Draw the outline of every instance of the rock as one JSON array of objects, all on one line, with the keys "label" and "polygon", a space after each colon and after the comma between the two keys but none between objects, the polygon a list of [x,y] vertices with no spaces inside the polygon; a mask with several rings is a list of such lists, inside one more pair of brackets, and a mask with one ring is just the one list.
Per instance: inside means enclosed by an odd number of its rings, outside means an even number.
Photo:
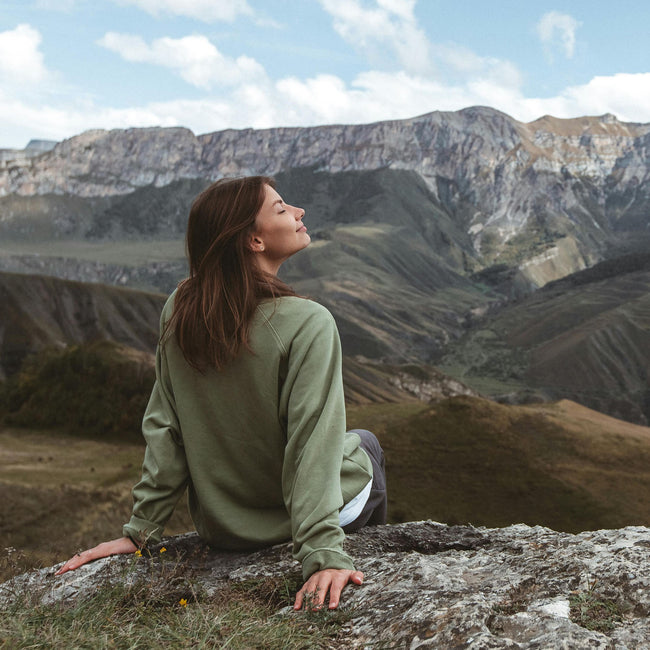
[{"label": "rock", "polygon": [[[650,648],[650,567],[647,561],[650,528],[641,527],[585,532],[575,535],[556,532],[546,528],[516,525],[500,529],[449,526],[429,521],[365,529],[346,538],[346,548],[366,577],[362,587],[347,587],[342,607],[351,609],[352,619],[347,625],[345,647],[452,648]],[[41,601],[51,603],[91,597],[98,583],[137,579],[138,575],[163,571],[166,563],[177,562],[210,595],[233,583],[266,576],[282,576],[298,569],[285,544],[251,554],[218,552],[206,548],[194,533],[167,539],[165,558],[149,561],[123,557],[101,560],[60,577],[53,577],[55,567],[26,574],[0,586],[0,601],[6,606],[23,593],[39,594]],[[296,616],[288,606],[280,614]]]}]

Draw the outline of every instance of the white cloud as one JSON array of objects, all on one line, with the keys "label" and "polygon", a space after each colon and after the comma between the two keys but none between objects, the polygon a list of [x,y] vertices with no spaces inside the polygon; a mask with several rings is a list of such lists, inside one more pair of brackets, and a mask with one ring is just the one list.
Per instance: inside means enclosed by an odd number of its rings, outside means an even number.
[{"label": "white cloud", "polygon": [[542,43],[547,49],[548,54],[552,57],[551,49],[558,47],[561,48],[566,58],[570,59],[574,56],[576,39],[574,34],[581,23],[576,20],[572,16],[555,11],[551,11],[543,15],[537,25],[537,33]]},{"label": "white cloud", "polygon": [[545,114],[568,118],[587,114],[594,115],[613,113],[624,121],[650,122],[650,73],[596,77],[586,84],[569,88],[555,97],[543,98],[525,97],[518,88],[495,80],[475,78],[465,83],[449,84],[401,72],[393,73],[371,71],[360,74],[350,85],[334,75],[321,75],[306,79],[288,78],[260,83],[247,83],[231,88],[229,92],[200,99],[158,102],[122,109],[98,106],[87,100],[77,100],[76,104],[58,107],[22,101],[0,94],[0,146],[23,146],[31,137],[62,139],[91,128],[121,128],[151,126],[187,126],[197,134],[230,128],[267,128],[277,126],[304,126],[337,123],[364,123],[381,120],[406,118],[435,110],[455,110],[474,105],[492,106],[522,121],[531,121]]},{"label": "white cloud", "polygon": [[482,57],[465,47],[453,44],[436,44],[431,47],[433,59],[443,75],[457,83],[469,83],[473,80],[490,81],[502,85],[516,88],[521,85],[522,79],[519,69],[512,62],[492,57]]},{"label": "white cloud", "polygon": [[165,37],[155,40],[149,45],[139,36],[109,32],[97,42],[102,46],[117,53],[128,61],[154,64],[174,70],[187,82],[200,88],[208,89],[216,85],[233,85],[256,79],[264,79],[265,75],[264,68],[251,57],[241,56],[235,59],[222,55],[214,45],[203,35],[192,35],[176,39]]},{"label": "white cloud", "polygon": [[320,5],[334,18],[334,29],[345,40],[364,53],[374,62],[392,60],[394,55],[408,73],[424,73],[430,70],[429,43],[423,30],[418,27],[414,14],[415,0],[375,0],[375,6],[367,9],[357,0],[320,0]]},{"label": "white cloud", "polygon": [[47,78],[49,74],[44,64],[43,56],[39,49],[41,38],[40,32],[27,24],[19,24],[16,29],[0,32],[0,79],[3,83],[16,84],[38,84]]},{"label": "white cloud", "polygon": [[[559,117],[613,113],[625,121],[650,121],[650,73],[595,77],[584,85],[570,87],[553,97],[524,97],[519,69],[510,61],[480,55],[459,45],[429,43],[414,18],[415,0],[373,0],[371,8],[357,0],[318,0],[332,16],[339,35],[369,52],[381,49],[393,57],[398,56],[402,70],[370,69],[348,82],[332,74],[271,79],[259,62],[247,56],[227,57],[204,35],[156,39],[149,42],[136,35],[108,32],[98,43],[128,61],[165,67],[205,93],[203,98],[147,103],[120,109],[102,106],[78,93],[53,94],[49,86],[53,74],[46,69],[40,49],[41,33],[26,24],[0,35],[0,146],[23,146],[30,137],[61,139],[91,128],[120,128],[144,126],[187,126],[198,134],[228,128],[298,126],[338,123],[366,123],[371,121],[406,118],[435,110],[456,110],[474,105],[492,106],[522,121],[531,121],[547,113]],[[568,22],[550,18],[539,34],[551,41],[562,37],[565,54],[574,52],[576,23],[570,16]],[[198,7],[199,1],[179,2],[173,6]],[[172,0],[166,0],[157,6],[170,10]],[[127,0],[143,6],[147,0]]]},{"label": "white cloud", "polygon": [[206,22],[222,21],[233,22],[239,14],[252,16],[253,12],[246,0],[115,0],[118,4],[127,5],[134,5],[155,16],[161,14],[169,14],[189,17]]},{"label": "white cloud", "polygon": [[609,76],[596,76],[586,84],[567,88],[556,97],[548,98],[520,98],[517,105],[517,113],[523,117],[519,119],[531,120],[546,114],[562,117],[570,117],[586,115],[601,115],[610,112],[623,121],[636,122],[650,122],[650,73],[622,73]]}]

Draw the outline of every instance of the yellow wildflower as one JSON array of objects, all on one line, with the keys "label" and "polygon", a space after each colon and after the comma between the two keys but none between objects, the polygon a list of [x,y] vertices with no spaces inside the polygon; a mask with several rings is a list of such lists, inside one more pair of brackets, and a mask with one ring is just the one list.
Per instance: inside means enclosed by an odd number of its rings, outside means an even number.
[{"label": "yellow wildflower", "polygon": [[140,549],[136,550],[135,553],[136,557],[142,557],[142,553]]},{"label": "yellow wildflower", "polygon": [[183,607],[187,607],[187,600],[185,598],[181,598],[183,599],[180,599],[179,604]]},{"label": "yellow wildflower", "polygon": [[163,553],[167,551],[166,547],[163,546],[160,550],[159,552],[162,554]]}]

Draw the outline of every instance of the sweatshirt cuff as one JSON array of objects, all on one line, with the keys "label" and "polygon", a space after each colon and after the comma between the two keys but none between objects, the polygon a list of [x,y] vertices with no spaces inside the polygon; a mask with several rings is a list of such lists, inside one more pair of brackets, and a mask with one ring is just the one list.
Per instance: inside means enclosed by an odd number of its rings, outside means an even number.
[{"label": "sweatshirt cuff", "polygon": [[328,569],[338,569],[355,570],[352,559],[345,553],[328,549],[316,549],[303,558],[302,563],[303,580],[307,581],[311,575],[317,571]]},{"label": "sweatshirt cuff", "polygon": [[140,549],[148,544],[156,544],[161,541],[163,530],[161,526],[152,522],[132,516],[129,522],[123,528],[123,535],[130,538]]}]

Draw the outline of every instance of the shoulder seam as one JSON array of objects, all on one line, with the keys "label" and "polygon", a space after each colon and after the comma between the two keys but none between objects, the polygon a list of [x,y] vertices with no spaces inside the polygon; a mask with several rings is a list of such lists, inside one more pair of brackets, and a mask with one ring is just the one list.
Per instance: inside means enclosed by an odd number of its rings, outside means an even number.
[{"label": "shoulder seam", "polygon": [[287,354],[286,348],[279,334],[272,324],[269,319],[259,305],[255,308],[261,315],[274,336],[281,349],[283,354]]}]

